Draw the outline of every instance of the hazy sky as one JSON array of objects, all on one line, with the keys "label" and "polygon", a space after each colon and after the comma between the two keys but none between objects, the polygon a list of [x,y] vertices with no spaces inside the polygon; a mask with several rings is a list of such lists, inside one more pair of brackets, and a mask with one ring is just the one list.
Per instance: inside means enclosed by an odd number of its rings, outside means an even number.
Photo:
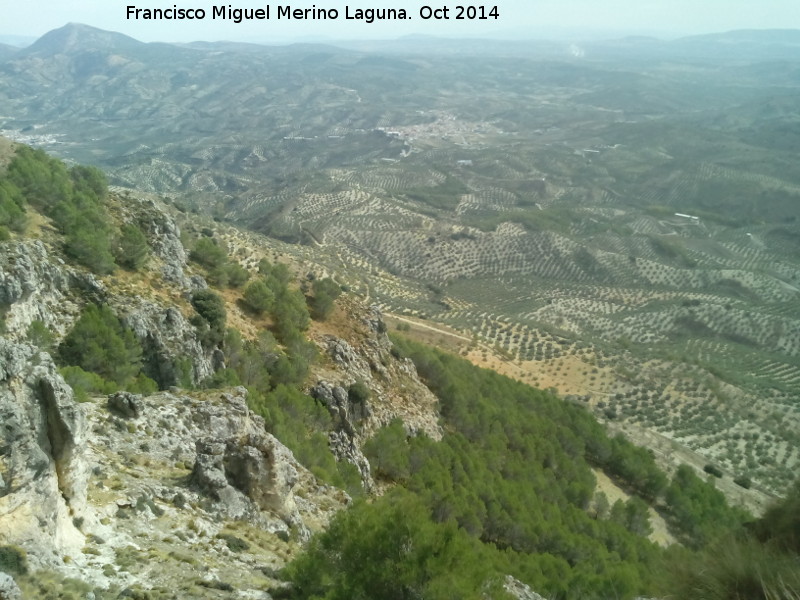
[{"label": "hazy sky", "polygon": [[[616,35],[637,33],[673,37],[678,35],[726,31],[734,29],[800,28],[800,0],[496,0],[500,18],[481,21],[454,20],[456,5],[466,2],[432,2],[428,0],[319,0],[299,3],[238,0],[36,0],[30,2],[0,0],[0,34],[37,37],[68,22],[78,22],[124,33],[143,41],[239,40],[268,42],[310,37],[337,39],[390,38],[417,33],[451,36],[488,37],[555,37],[575,35],[579,31]],[[203,21],[136,21],[126,19],[126,6],[131,5],[141,8],[172,8],[175,3],[178,8],[204,8],[207,16]],[[371,24],[345,19],[345,8],[348,4],[352,8],[369,6],[378,7],[404,8],[412,18],[404,21],[375,22]],[[271,4],[271,20],[237,24],[211,18],[212,6],[229,4],[235,8],[261,8]],[[335,21],[279,21],[274,18],[277,6],[287,4],[295,8],[337,8],[341,16]],[[450,6],[450,20],[422,20],[419,15],[420,8],[426,5],[435,8]]]}]

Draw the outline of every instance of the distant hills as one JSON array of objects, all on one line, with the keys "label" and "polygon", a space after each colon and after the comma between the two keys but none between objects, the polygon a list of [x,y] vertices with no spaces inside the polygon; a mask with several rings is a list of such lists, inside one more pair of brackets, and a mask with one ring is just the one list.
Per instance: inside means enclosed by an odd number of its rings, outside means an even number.
[{"label": "distant hills", "polygon": [[[566,34],[562,40],[533,38],[528,40],[516,38],[504,41],[490,38],[443,38],[430,35],[408,35],[392,40],[356,40],[304,45],[336,46],[366,51],[397,52],[423,54],[432,52],[449,54],[458,51],[466,51],[472,54],[489,51],[509,54],[537,52],[544,55],[564,53],[565,44],[574,43],[593,50],[600,57],[613,57],[622,48],[646,52],[641,58],[663,57],[684,58],[693,54],[696,58],[719,59],[740,56],[763,60],[796,57],[800,51],[800,29],[771,29],[765,30],[748,29],[681,37],[670,41],[651,36],[628,36],[617,38],[586,40],[573,40]],[[131,49],[145,44],[125,35],[78,23],[70,23],[43,35],[25,49],[35,53],[63,52],[74,46],[114,49]],[[241,50],[258,48],[261,44],[223,41],[201,41],[181,45],[200,48],[223,48]],[[0,44],[0,60],[4,58],[5,44]],[[11,47],[12,51],[18,48],[18,44]],[[288,44],[296,47],[302,44]]]},{"label": "distant hills", "polygon": [[[800,286],[800,58],[797,32],[735,32],[667,41],[638,37],[587,43],[412,39],[347,45],[301,44],[277,47],[225,42],[184,44],[142,43],[122,35],[70,23],[0,61],[0,129],[7,136],[48,150],[67,160],[102,166],[115,184],[168,196],[182,209],[237,223],[279,239],[298,260],[312,260],[394,314],[449,324],[464,340],[475,338],[504,357],[500,369],[519,369],[520,376],[578,398],[603,418],[639,426],[685,444],[734,473],[745,473],[767,489],[782,490],[800,462],[798,430],[773,420],[800,384],[800,324],[795,313]],[[770,432],[775,444],[733,444],[732,439],[750,440],[756,432]],[[480,364],[490,359],[476,348],[460,348]]]},{"label": "distant hills", "polygon": [[9,45],[0,43],[0,61],[6,60],[10,58],[18,52],[19,52],[19,48]]}]

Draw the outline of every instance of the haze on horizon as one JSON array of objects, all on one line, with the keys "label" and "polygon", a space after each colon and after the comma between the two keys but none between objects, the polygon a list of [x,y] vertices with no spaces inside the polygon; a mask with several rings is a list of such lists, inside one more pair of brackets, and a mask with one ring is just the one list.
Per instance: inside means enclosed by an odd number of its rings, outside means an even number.
[{"label": "haze on horizon", "polygon": [[[40,0],[33,4],[19,2],[5,6],[0,32],[0,39],[34,39],[69,22],[77,22],[128,35],[142,41],[186,42],[227,40],[268,43],[305,40],[388,39],[417,34],[451,37],[470,37],[523,39],[546,38],[614,37],[624,35],[651,35],[666,38],[743,29],[800,29],[800,7],[795,0],[709,0],[699,3],[694,0],[606,0],[498,0],[483,5],[498,7],[500,18],[486,21],[422,20],[418,14],[419,6],[442,7],[444,2],[399,0],[393,3],[379,3],[380,7],[405,8],[412,18],[404,22],[395,21],[367,23],[344,20],[344,7],[364,8],[377,6],[360,0],[324,0],[316,2],[288,3],[293,7],[337,8],[341,14],[337,21],[261,21],[236,23],[210,19],[211,7],[220,4],[231,5],[235,8],[262,8],[269,3],[250,0],[232,0],[228,2],[186,3],[171,0],[111,2],[107,0],[84,0],[79,4],[53,0]],[[126,19],[126,8],[129,4],[141,8],[205,8],[208,14],[204,21],[135,21]]]}]

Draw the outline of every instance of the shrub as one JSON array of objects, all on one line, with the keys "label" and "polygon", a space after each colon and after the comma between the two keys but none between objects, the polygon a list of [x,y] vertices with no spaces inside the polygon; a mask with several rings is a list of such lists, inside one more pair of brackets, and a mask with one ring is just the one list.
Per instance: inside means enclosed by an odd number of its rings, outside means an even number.
[{"label": "shrub", "polygon": [[25,575],[28,571],[27,555],[24,549],[16,546],[6,545],[0,547],[0,571],[15,575]]},{"label": "shrub", "polygon": [[124,268],[131,270],[137,270],[143,266],[146,262],[150,252],[150,247],[144,234],[138,226],[131,224],[123,224],[118,235],[114,245],[113,252],[117,263]]},{"label": "shrub", "polygon": [[73,390],[77,402],[84,402],[88,400],[90,394],[105,395],[112,393],[118,389],[117,384],[106,380],[94,373],[88,372],[77,366],[69,366],[59,369],[60,373],[67,383]]},{"label": "shrub", "polygon": [[369,388],[362,380],[358,380],[348,387],[348,398],[351,403],[356,404],[362,404],[367,402],[370,398],[371,393]]},{"label": "shrub", "polygon": [[258,314],[271,310],[275,302],[275,294],[262,279],[257,279],[247,285],[244,291],[243,299],[248,307]]},{"label": "shrub", "polygon": [[402,481],[408,478],[410,471],[410,466],[407,439],[408,435],[400,419],[394,419],[390,424],[382,428],[369,440],[364,444],[364,452],[376,476],[391,481]]},{"label": "shrub", "polygon": [[193,319],[192,323],[198,328],[202,344],[207,347],[217,345],[222,341],[225,332],[226,314],[224,302],[220,296],[208,289],[195,291],[191,298],[191,303],[201,320]]},{"label": "shrub", "polygon": [[109,306],[90,304],[86,308],[72,329],[59,346],[59,354],[65,364],[79,367],[84,370],[99,375],[103,378],[121,385],[136,376],[141,368],[142,352],[141,347],[130,329],[124,328]]},{"label": "shrub", "polygon": [[300,333],[308,328],[310,320],[304,297],[299,290],[294,290],[284,287],[276,296],[275,304],[272,310],[272,315],[275,322],[275,333],[281,342],[288,345],[296,338],[302,337]]},{"label": "shrub", "polygon": [[329,278],[315,280],[312,284],[312,296],[308,301],[312,317],[316,320],[325,320],[329,315],[333,309],[335,300],[341,293],[341,288],[336,282]]},{"label": "shrub", "polygon": [[212,269],[224,266],[227,261],[227,252],[211,239],[207,238],[201,238],[196,243],[190,254],[190,260],[191,260],[209,269]]},{"label": "shrub", "polygon": [[232,534],[224,533],[219,533],[216,538],[223,540],[231,551],[236,553],[248,550],[250,546],[246,541]]},{"label": "shrub", "polygon": [[239,264],[233,262],[228,264],[227,268],[228,284],[230,287],[239,288],[247,282],[250,276],[249,272]]},{"label": "shrub", "polygon": [[27,333],[28,340],[37,347],[43,350],[49,350],[53,343],[53,337],[51,332],[43,322],[38,320],[33,320],[28,328]]}]

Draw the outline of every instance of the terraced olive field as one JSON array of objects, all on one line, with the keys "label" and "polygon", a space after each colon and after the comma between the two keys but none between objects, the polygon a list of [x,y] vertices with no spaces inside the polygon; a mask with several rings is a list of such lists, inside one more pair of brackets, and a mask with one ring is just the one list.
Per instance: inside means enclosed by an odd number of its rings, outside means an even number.
[{"label": "terraced olive field", "polygon": [[[756,148],[734,166],[735,158],[710,152],[697,164],[684,156],[683,139],[700,137],[693,122],[676,121],[660,138],[618,141],[616,124],[603,127],[605,135],[576,142],[574,131],[547,134],[546,141],[517,134],[508,139],[483,133],[483,147],[441,134],[404,139],[409,149],[402,159],[324,171],[334,192],[294,193],[268,227],[309,234],[314,259],[391,312],[447,324],[476,342],[475,361],[488,352],[520,365],[534,384],[552,386],[588,405],[603,419],[635,423],[699,452],[731,477],[750,477],[766,490],[778,492],[794,478],[800,461],[800,258],[796,244],[800,208],[796,169],[787,162],[782,178],[773,173],[775,158]],[[234,202],[225,217],[237,221],[243,214]]]},{"label": "terraced olive field", "polygon": [[[263,47],[238,44],[145,45],[117,35],[79,27],[81,46],[67,27],[0,62],[0,134],[40,145],[63,157],[104,166],[115,183],[169,196],[181,210],[192,210],[266,234],[265,252],[286,254],[308,271],[325,272],[395,315],[447,325],[467,340],[458,349],[478,363],[501,359],[531,383],[555,388],[610,422],[636,424],[696,451],[730,477],[749,477],[763,490],[781,493],[800,467],[800,99],[800,61],[795,44],[721,36],[660,43],[641,41],[587,44],[580,59],[557,43],[377,42],[345,49],[328,46]],[[237,233],[224,237],[236,256]],[[255,266],[258,257],[240,256],[244,265]],[[62,92],[57,98],[45,91],[55,83]]]}]

